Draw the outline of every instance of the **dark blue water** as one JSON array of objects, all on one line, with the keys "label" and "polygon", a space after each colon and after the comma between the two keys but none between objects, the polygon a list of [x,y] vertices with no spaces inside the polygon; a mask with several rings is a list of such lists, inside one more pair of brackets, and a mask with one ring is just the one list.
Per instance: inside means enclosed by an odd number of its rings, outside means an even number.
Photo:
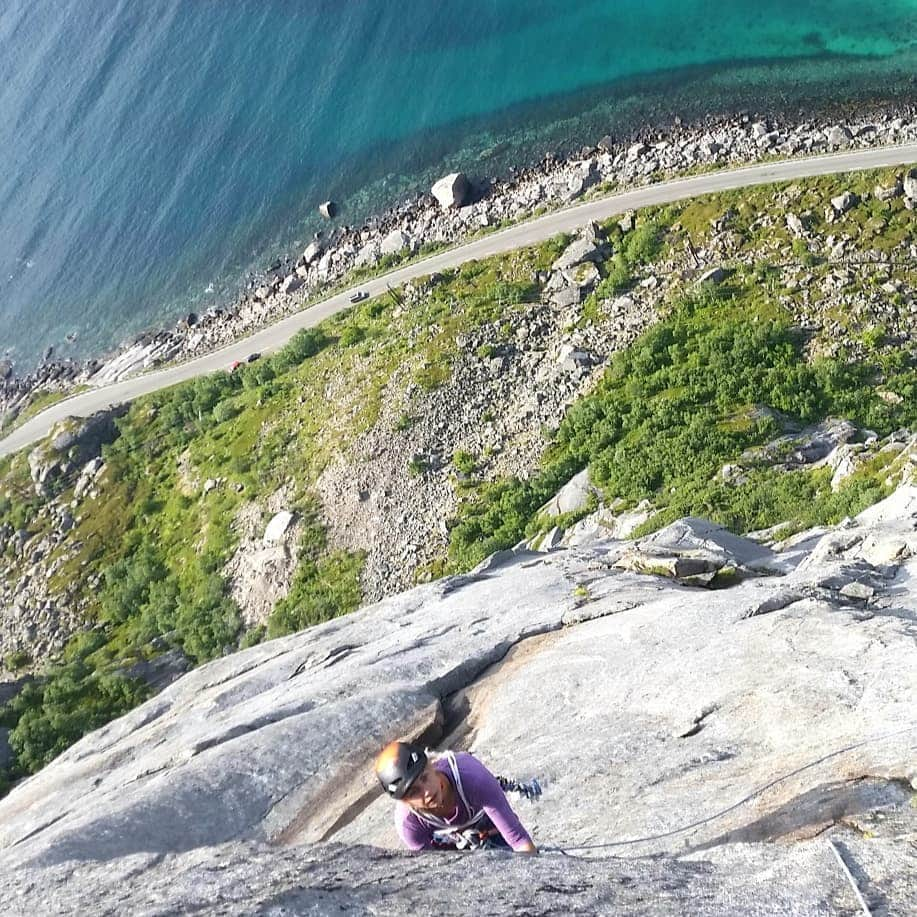
[{"label": "dark blue water", "polygon": [[654,116],[800,101],[818,105],[881,94],[907,96],[917,69],[917,0],[764,0],[724,2],[689,0],[215,0],[0,0],[0,352],[10,349],[22,369],[53,343],[59,354],[81,356],[110,347],[141,328],[228,299],[249,270],[308,238],[318,224],[315,207],[329,196],[342,203],[341,221],[354,222],[428,185],[438,174],[456,167],[487,174],[540,158],[547,149],[580,144]]}]

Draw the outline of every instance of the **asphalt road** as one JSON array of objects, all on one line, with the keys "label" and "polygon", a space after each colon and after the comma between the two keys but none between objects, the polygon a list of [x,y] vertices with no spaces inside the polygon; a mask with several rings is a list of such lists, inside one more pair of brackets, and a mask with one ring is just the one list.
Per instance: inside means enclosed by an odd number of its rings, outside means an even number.
[{"label": "asphalt road", "polygon": [[243,360],[252,352],[268,353],[282,347],[298,330],[316,325],[350,305],[350,295],[359,288],[374,296],[385,292],[387,288],[433,272],[451,269],[473,259],[480,259],[541,242],[561,232],[573,232],[592,221],[601,221],[629,210],[666,203],[715,192],[813,176],[911,164],[917,162],[917,143],[773,162],[668,181],[570,207],[509,228],[380,276],[311,306],[230,345],[187,362],[71,396],[40,412],[0,441],[0,456],[15,452],[46,436],[54,424],[67,416],[85,416],[203,374],[228,369],[235,360]]}]

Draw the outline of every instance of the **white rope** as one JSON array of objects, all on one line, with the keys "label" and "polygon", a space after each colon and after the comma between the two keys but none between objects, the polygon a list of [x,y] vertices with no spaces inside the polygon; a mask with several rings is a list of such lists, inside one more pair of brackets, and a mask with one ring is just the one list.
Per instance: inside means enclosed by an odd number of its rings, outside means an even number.
[{"label": "white rope", "polygon": [[855,894],[863,913],[864,917],[872,917],[871,912],[854,878],[836,845],[829,839],[827,843],[841,867],[849,883]]}]

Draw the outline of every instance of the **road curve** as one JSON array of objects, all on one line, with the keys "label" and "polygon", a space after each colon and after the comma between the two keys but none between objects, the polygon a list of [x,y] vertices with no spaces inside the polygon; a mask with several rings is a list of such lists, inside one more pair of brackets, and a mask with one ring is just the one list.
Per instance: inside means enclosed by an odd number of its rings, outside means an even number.
[{"label": "road curve", "polygon": [[468,261],[480,259],[539,243],[561,232],[573,232],[589,222],[603,220],[629,210],[676,201],[705,194],[820,175],[906,165],[917,162],[917,143],[770,162],[662,182],[570,207],[506,229],[430,257],[362,283],[293,314],[237,342],[184,363],[77,394],[52,405],[27,421],[0,442],[0,456],[15,452],[46,436],[54,424],[67,416],[85,416],[206,373],[225,368],[253,352],[270,353],[285,344],[296,331],[316,325],[350,305],[349,296],[359,288],[374,296],[385,292],[388,285],[396,285],[433,272],[454,268]]}]

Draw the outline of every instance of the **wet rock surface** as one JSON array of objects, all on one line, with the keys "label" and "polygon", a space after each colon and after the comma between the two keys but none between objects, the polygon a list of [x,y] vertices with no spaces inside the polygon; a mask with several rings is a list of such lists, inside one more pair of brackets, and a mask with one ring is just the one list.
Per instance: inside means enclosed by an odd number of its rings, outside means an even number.
[{"label": "wet rock surface", "polygon": [[[435,896],[446,914],[467,908],[468,868],[473,869],[484,912],[576,913],[855,914],[859,904],[837,857],[841,854],[876,913],[907,913],[917,893],[917,868],[906,837],[914,831],[913,699],[917,690],[917,487],[905,487],[843,527],[803,534],[775,551],[691,519],[658,533],[657,547],[715,550],[749,561],[747,578],[715,591],[617,569],[613,561],[634,544],[610,541],[542,553],[502,551],[468,574],[411,590],[333,622],[223,658],[190,673],[126,716],[82,740],[0,802],[0,859],[14,913],[78,910],[166,913],[202,907],[227,913],[323,913],[345,903],[357,912],[399,913]],[[400,736],[472,750],[496,772],[541,780],[543,797],[515,805],[546,856],[534,861],[501,856],[412,858],[360,846],[395,847],[391,807],[373,784],[370,761],[379,746]]]}]

